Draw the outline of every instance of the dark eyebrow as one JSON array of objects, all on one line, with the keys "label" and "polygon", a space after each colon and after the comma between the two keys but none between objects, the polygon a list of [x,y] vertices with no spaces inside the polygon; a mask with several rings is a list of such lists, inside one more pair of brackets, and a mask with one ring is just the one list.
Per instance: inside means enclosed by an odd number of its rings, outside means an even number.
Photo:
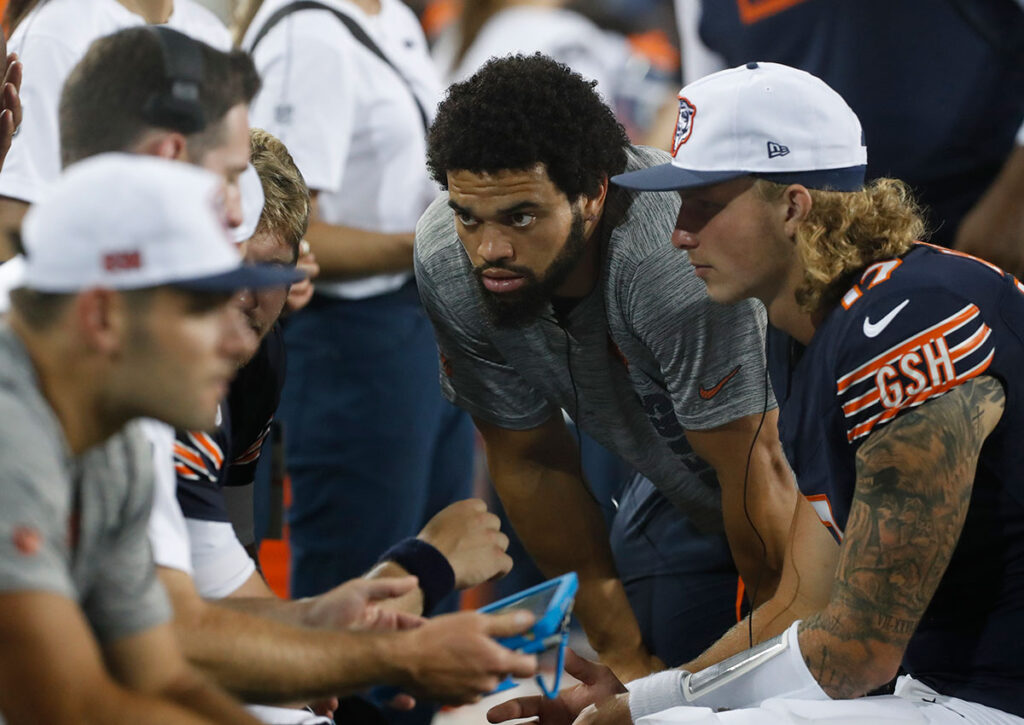
[{"label": "dark eyebrow", "polygon": [[525,201],[497,211],[499,216],[508,216],[523,212],[536,210],[539,205],[532,201]]},{"label": "dark eyebrow", "polygon": [[450,199],[449,198],[448,203],[449,207],[458,213],[468,216],[473,216],[471,212]]},{"label": "dark eyebrow", "polygon": [[[497,211],[496,216],[508,216],[523,212],[536,210],[539,206],[536,202],[530,201],[524,201],[510,207],[504,208]],[[463,207],[450,199],[447,204],[456,212],[468,216],[475,216],[472,211]]]}]

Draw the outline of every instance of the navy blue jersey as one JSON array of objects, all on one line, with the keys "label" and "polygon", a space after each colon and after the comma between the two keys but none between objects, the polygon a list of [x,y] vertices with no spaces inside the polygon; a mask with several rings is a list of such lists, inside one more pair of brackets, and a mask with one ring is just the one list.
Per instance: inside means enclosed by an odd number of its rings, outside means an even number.
[{"label": "navy blue jersey", "polygon": [[1003,417],[982,448],[965,525],[947,570],[907,649],[903,666],[911,674],[943,693],[1024,715],[1024,449],[1024,399],[1021,394],[1024,365],[1024,286],[992,265],[937,247],[917,244],[905,257],[872,264],[823,322],[806,349],[789,348],[800,360],[785,363],[785,342],[773,337],[777,355],[769,355],[781,407],[780,436],[802,492],[841,541],[856,483],[855,454],[866,439],[902,414],[979,375],[991,376],[1002,383],[1006,398]]},{"label": "navy blue jersey", "polygon": [[227,399],[220,405],[218,427],[211,433],[178,430],[174,449],[178,500],[186,517],[208,521],[229,521],[221,490],[224,485],[246,485],[253,482],[259,455],[280,399],[285,373],[285,355],[282,332],[276,324],[264,339],[252,360],[238,372],[230,387]]}]

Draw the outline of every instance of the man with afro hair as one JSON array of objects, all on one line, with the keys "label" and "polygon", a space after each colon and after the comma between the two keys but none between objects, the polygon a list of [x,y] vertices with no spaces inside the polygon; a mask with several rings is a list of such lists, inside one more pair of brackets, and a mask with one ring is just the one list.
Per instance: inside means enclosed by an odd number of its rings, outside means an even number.
[{"label": "man with afro hair", "polygon": [[[513,524],[541,569],[549,574],[575,569],[581,579],[576,611],[592,644],[623,681],[652,671],[658,660],[675,665],[695,657],[735,622],[740,604],[737,568],[752,600],[763,601],[774,593],[783,552],[763,549],[767,526],[787,532],[799,502],[778,441],[775,405],[765,375],[763,309],[754,302],[714,305],[687,259],[670,245],[680,202],[677,193],[635,193],[609,186],[610,176],[666,162],[664,152],[631,146],[623,130],[587,80],[540,54],[493,59],[471,78],[450,88],[428,138],[428,163],[435,180],[447,190],[423,215],[416,229],[415,270],[421,296],[434,325],[442,361],[442,387],[448,399],[470,412],[484,439],[490,473]],[[614,507],[591,492],[582,474],[578,449],[564,416],[639,472],[620,494],[609,532],[601,512]],[[747,488],[760,492],[757,500],[744,495]]]}]

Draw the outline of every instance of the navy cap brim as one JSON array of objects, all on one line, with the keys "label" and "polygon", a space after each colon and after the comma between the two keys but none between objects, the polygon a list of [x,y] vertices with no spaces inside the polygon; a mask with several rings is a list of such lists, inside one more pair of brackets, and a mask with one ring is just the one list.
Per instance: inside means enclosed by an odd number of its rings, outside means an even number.
[{"label": "navy cap brim", "polygon": [[697,171],[681,169],[670,163],[660,165],[612,176],[611,181],[621,187],[642,191],[665,191],[706,186],[727,181],[747,175],[747,172],[737,171]]},{"label": "navy cap brim", "polygon": [[184,289],[202,292],[231,292],[242,289],[261,289],[275,287],[287,287],[306,278],[305,273],[293,267],[267,264],[244,264],[236,268],[219,274],[185,280],[173,281],[173,286]]},{"label": "navy cap brim", "polygon": [[812,189],[852,192],[862,189],[864,185],[866,166],[862,165],[833,169],[772,173],[740,171],[698,171],[682,169],[669,163],[617,175],[611,178],[612,182],[622,187],[642,191],[664,191],[703,187],[750,175],[783,184],[800,184]]}]

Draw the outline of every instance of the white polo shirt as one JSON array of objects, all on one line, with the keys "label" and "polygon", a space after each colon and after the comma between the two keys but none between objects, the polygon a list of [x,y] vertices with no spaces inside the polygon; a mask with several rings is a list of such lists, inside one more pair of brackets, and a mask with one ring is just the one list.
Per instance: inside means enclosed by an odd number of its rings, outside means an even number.
[{"label": "white polo shirt", "polygon": [[[25,66],[21,94],[25,119],[13,141],[0,176],[0,195],[32,203],[38,199],[48,183],[55,179],[61,171],[59,140],[58,110],[60,95],[65,80],[94,40],[126,28],[144,24],[144,18],[131,12],[115,0],[51,0],[40,4],[21,22],[9,41],[8,50],[17,53]],[[216,16],[193,0],[177,0],[167,25],[221,50],[230,49],[231,40],[228,30]]]},{"label": "white polo shirt", "polygon": [[176,495],[177,478],[175,473],[173,447],[175,442],[175,432],[169,425],[147,418],[143,423],[143,430],[151,445],[155,472],[154,500],[147,531],[156,565],[184,572],[192,578],[199,594],[204,598],[215,599],[226,597],[243,585],[255,571],[255,565],[236,536],[231,523],[203,521],[184,517]]},{"label": "white polo shirt", "polygon": [[[439,191],[426,172],[425,130],[409,87],[388,65],[360,43],[332,13],[319,10],[304,10],[284,18],[263,38],[252,55],[264,83],[251,108],[252,124],[272,132],[286,144],[310,188],[319,191],[319,216],[328,223],[386,233],[412,232],[419,217]],[[431,120],[440,94],[440,84],[417,18],[401,0],[381,0],[381,13],[370,16],[346,0],[322,0],[353,18],[408,80]],[[356,300],[396,290],[411,277],[409,273],[377,276],[343,283],[317,282],[318,292]],[[269,17],[291,0],[266,0],[246,33],[242,46],[248,48]]]}]

